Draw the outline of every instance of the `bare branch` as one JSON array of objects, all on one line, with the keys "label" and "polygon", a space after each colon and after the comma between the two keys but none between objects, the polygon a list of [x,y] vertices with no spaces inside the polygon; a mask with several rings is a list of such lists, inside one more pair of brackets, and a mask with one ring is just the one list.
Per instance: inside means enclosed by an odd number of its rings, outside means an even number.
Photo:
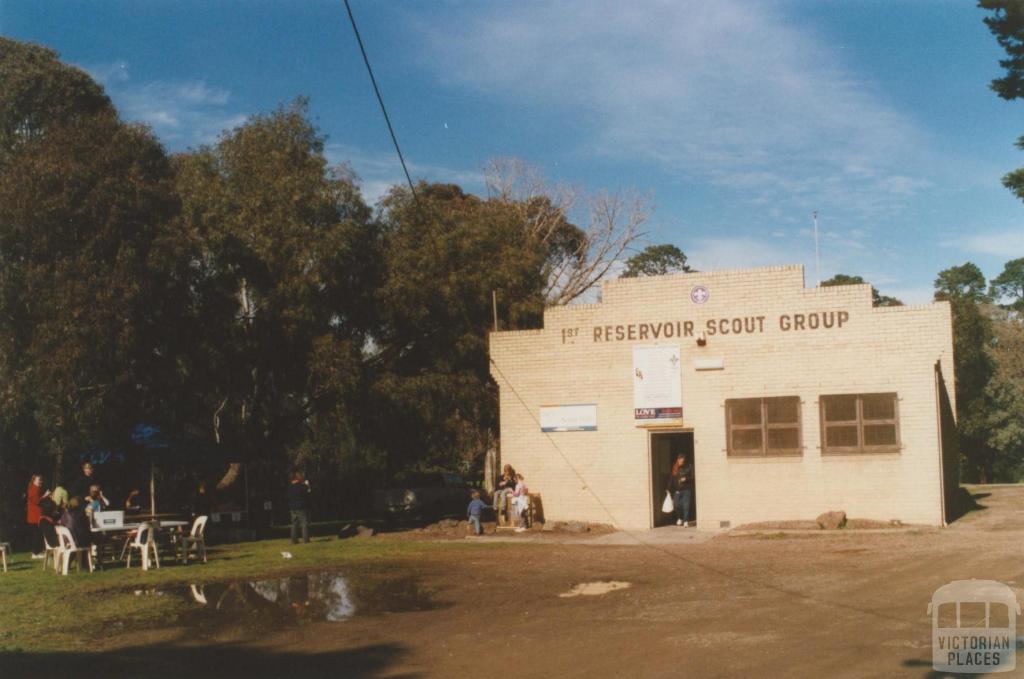
[{"label": "bare branch", "polygon": [[[642,230],[651,212],[651,197],[632,191],[588,193],[579,188],[564,184],[548,182],[538,169],[517,158],[491,159],[483,169],[489,197],[504,202],[519,211],[531,237],[547,248],[549,255],[543,273],[547,282],[544,299],[549,306],[566,304],[578,298],[600,282],[631,247],[645,235]],[[576,232],[569,232],[574,221]]]}]

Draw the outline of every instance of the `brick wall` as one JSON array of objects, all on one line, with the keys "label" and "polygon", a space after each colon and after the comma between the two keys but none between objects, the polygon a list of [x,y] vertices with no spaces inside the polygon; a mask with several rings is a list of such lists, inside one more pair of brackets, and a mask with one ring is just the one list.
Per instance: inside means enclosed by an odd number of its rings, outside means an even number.
[{"label": "brick wall", "polygon": [[[698,527],[707,529],[765,520],[807,519],[831,509],[844,509],[851,517],[933,524],[943,521],[935,366],[939,362],[949,395],[953,394],[951,314],[947,303],[873,309],[869,285],[805,289],[802,268],[795,266],[614,280],[602,285],[602,303],[551,308],[545,314],[544,329],[491,334],[492,373],[500,388],[502,459],[524,474],[531,490],[542,494],[547,520],[573,519],[611,523],[628,529],[652,526],[649,429],[636,426],[633,417],[632,347],[673,343],[681,348],[683,420],[677,427],[694,432]],[[821,456],[818,399],[821,394],[897,392],[902,452],[879,455]],[[725,399],[766,396],[800,396],[803,452],[801,457],[741,459],[726,457]],[[542,433],[538,422],[540,405],[597,403],[598,431]],[[670,323],[681,330],[689,320],[694,336],[653,339],[651,324]],[[723,359],[723,370],[698,371],[693,366],[696,358]],[[711,293],[703,305],[692,302],[689,293],[700,284]],[[695,335],[707,332],[707,346],[698,347]],[[840,311],[847,314],[840,329],[837,321]],[[797,314],[803,314],[803,328],[797,328]],[[816,329],[811,329],[811,314],[817,314]]]}]

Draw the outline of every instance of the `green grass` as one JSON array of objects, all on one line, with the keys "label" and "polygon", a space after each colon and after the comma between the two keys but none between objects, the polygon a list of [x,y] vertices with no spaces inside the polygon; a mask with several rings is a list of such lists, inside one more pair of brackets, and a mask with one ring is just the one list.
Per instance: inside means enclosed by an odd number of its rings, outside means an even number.
[{"label": "green grass", "polygon": [[[318,538],[309,544],[292,545],[287,539],[232,544],[210,547],[208,564],[194,563],[184,566],[161,555],[163,568],[145,571],[116,564],[107,566],[107,570],[79,573],[74,570],[66,577],[55,574],[51,567],[43,572],[40,561],[31,560],[27,553],[14,555],[9,573],[0,573],[0,651],[86,650],[97,635],[97,630],[144,629],[171,623],[184,604],[182,597],[149,596],[153,591],[221,581],[274,578],[294,574],[346,567],[381,574],[413,571],[416,564],[439,552],[508,548],[507,543],[489,544],[451,542],[403,541],[357,538],[345,540]],[[282,558],[282,550],[292,553],[292,559]]]}]

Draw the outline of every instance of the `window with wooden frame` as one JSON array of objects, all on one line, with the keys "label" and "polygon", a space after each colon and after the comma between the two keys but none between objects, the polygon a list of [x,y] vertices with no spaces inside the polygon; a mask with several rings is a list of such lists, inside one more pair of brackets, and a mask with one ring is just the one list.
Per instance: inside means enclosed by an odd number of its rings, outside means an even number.
[{"label": "window with wooden frame", "polygon": [[802,436],[800,422],[800,398],[795,397],[782,397],[738,399],[726,399],[727,455],[733,457],[797,456],[802,455]]},{"label": "window with wooden frame", "polygon": [[819,398],[821,426],[822,454],[851,454],[898,453],[900,449],[897,393],[875,393],[871,394],[827,395]]}]

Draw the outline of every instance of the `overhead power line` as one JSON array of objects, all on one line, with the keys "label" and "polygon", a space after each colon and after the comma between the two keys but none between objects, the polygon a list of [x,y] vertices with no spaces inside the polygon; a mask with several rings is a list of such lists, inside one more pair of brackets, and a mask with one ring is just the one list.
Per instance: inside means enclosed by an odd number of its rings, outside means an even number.
[{"label": "overhead power line", "polygon": [[[826,600],[770,582],[732,573],[720,567],[687,557],[646,540],[636,532],[623,528],[612,511],[592,488],[583,475],[548,432],[544,432],[547,439],[566,465],[583,485],[583,487],[608,517],[614,527],[628,535],[640,545],[660,553],[670,558],[704,570],[720,577],[756,587],[772,590],[784,595],[840,609],[844,609],[865,615],[911,625],[912,623],[897,617],[844,602]],[[378,101],[417,208],[419,208],[419,200],[405,162],[363,44],[349,1],[344,0],[351,24]],[[527,402],[500,368],[493,358],[489,356],[489,363],[528,414],[538,428],[543,429],[540,422]],[[432,231],[428,231],[430,243],[438,260],[442,262]],[[460,305],[459,310],[468,328],[474,327],[464,307]]]},{"label": "overhead power line", "polygon": [[418,197],[392,125],[363,43],[350,4],[349,0],[343,0],[365,65],[389,132],[406,178],[414,199],[418,202]]}]

